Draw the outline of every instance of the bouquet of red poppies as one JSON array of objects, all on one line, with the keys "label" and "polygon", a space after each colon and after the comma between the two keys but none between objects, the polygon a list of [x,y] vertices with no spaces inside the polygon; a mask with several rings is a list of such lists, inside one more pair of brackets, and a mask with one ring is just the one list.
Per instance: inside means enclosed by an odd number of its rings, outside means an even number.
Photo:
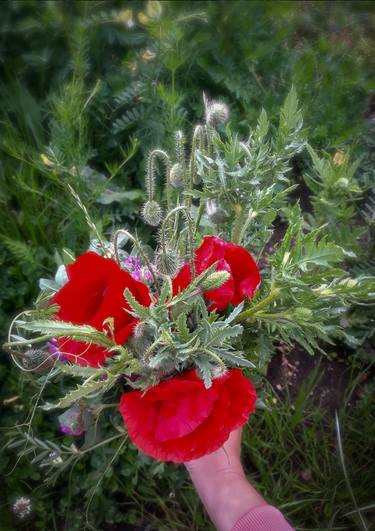
[{"label": "bouquet of red poppies", "polygon": [[[142,210],[143,222],[153,229],[144,243],[130,227],[116,230],[109,241],[98,230],[74,189],[69,187],[95,236],[88,251],[76,258],[66,251],[54,280],[41,280],[42,291],[34,310],[25,311],[13,320],[6,348],[19,368],[39,375],[41,392],[63,379],[71,386],[57,401],[46,400],[41,406],[44,410],[64,409],[58,417],[61,429],[68,436],[81,436],[98,423],[104,408],[115,407],[124,426],[117,424],[118,438],[129,437],[140,450],[160,461],[186,462],[218,449],[227,439],[231,431],[246,423],[257,402],[255,388],[243,370],[260,368],[262,356],[278,340],[287,344],[300,343],[311,353],[333,334],[344,333],[337,320],[346,310],[349,296],[361,297],[369,292],[367,285],[351,278],[336,266],[345,257],[345,251],[322,236],[319,229],[307,231],[298,207],[287,207],[287,196],[294,187],[288,182],[289,160],[305,147],[301,116],[293,90],[283,107],[276,139],[269,138],[270,125],[264,110],[247,141],[243,142],[222,127],[228,117],[228,107],[221,102],[205,101],[205,123],[195,126],[189,149],[183,132],[176,132],[175,152],[171,155],[160,149],[153,150],[147,159],[145,183],[147,198]],[[280,211],[289,223],[267,263],[263,257],[273,233],[272,224]],[[43,457],[50,457],[49,463],[58,464],[61,454],[46,447]],[[262,289],[259,265],[264,269]],[[161,174],[162,186],[157,185]]]},{"label": "bouquet of red poppies", "polygon": [[[142,244],[129,230],[117,230],[109,243],[99,236],[95,248],[74,259],[59,271],[61,287],[45,295],[35,311],[25,312],[14,321],[9,345],[13,357],[22,369],[57,371],[82,378],[83,382],[54,404],[45,403],[44,408],[69,408],[60,417],[63,432],[76,436],[85,430],[83,412],[99,398],[104,401],[109,390],[114,387],[119,399],[118,409],[130,438],[139,449],[159,460],[182,462],[200,457],[220,447],[232,431],[245,423],[256,404],[255,388],[239,367],[253,367],[238,348],[236,340],[242,333],[243,305],[252,298],[260,283],[258,266],[247,249],[217,236],[201,234],[192,195],[197,182],[196,157],[209,151],[216,133],[214,127],[227,119],[227,107],[220,102],[206,103],[206,125],[196,127],[189,164],[185,159],[182,133],[177,133],[177,162],[172,166],[165,151],[153,150],[147,163],[146,189],[148,197],[142,211],[144,221],[158,231],[159,244],[151,258]],[[156,201],[155,164],[159,157],[166,165],[165,195]],[[134,249],[128,254],[120,248],[126,239]],[[31,335],[21,339],[21,330]],[[212,201],[207,210],[215,208]]]}]

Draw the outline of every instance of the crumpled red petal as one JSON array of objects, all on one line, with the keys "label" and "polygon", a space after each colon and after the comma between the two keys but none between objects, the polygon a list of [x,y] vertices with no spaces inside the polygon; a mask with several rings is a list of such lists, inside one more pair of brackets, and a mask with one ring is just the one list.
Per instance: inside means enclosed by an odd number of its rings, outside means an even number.
[{"label": "crumpled red petal", "polygon": [[122,394],[120,401],[120,412],[131,439],[136,446],[147,454],[161,461],[185,462],[205,455],[221,447],[228,437],[231,431],[244,424],[255,407],[256,393],[252,384],[239,369],[233,369],[214,379],[212,387],[207,390],[194,369],[165,381],[146,392],[136,391]]},{"label": "crumpled red petal", "polygon": [[[67,266],[68,281],[55,296],[52,302],[58,304],[60,308],[55,317],[63,321],[79,325],[88,324],[99,330],[104,330],[103,323],[107,318],[113,318],[114,326],[114,339],[117,344],[123,344],[132,333],[137,320],[128,312],[129,307],[123,295],[125,288],[129,289],[136,299],[146,307],[151,303],[150,295],[147,287],[133,278],[130,274],[120,268],[115,261],[100,256],[93,252],[87,252],[80,256],[74,263]],[[58,342],[61,350],[69,361],[96,367],[103,364],[106,356],[112,355],[106,349],[97,345],[73,341],[67,338],[61,338]]]},{"label": "crumpled red petal", "polygon": [[[223,240],[214,236],[205,236],[200,246],[195,253],[195,263],[197,276],[199,275],[214,263],[218,263],[216,270],[225,270],[230,273],[230,277],[221,287],[214,290],[206,291],[205,296],[206,300],[210,302],[209,310],[215,310],[222,311],[230,304],[236,305],[243,301],[245,296],[252,298],[260,283],[260,274],[256,263],[248,251],[244,248],[238,245]],[[190,267],[187,263],[181,269],[173,281],[173,291],[174,295],[188,286],[191,282],[191,274]]]}]

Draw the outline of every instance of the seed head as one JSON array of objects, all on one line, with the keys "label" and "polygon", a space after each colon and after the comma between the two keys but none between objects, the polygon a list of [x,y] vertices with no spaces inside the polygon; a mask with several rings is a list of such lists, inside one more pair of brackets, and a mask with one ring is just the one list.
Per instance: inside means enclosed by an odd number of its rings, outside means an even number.
[{"label": "seed head", "polygon": [[152,226],[158,226],[162,219],[162,211],[160,205],[156,201],[152,200],[146,202],[143,207],[142,212],[142,217],[146,223]]}]

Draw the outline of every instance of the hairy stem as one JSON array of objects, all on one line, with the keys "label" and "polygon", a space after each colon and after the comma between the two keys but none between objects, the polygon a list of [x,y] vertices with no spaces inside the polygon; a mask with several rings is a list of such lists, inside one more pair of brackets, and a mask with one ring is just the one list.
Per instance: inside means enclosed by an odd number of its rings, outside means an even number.
[{"label": "hairy stem", "polygon": [[271,286],[270,293],[261,301],[250,308],[242,312],[234,319],[233,323],[237,323],[250,318],[263,309],[267,307],[279,296],[280,292],[280,288],[275,288]]},{"label": "hairy stem", "polygon": [[118,251],[118,237],[122,234],[126,235],[133,243],[136,247],[142,259],[146,265],[152,276],[156,286],[159,287],[158,280],[154,272],[150,262],[148,258],[144,252],[141,245],[137,239],[130,233],[124,229],[118,229],[114,234],[112,241],[114,248],[116,261],[120,267],[121,263]]},{"label": "hairy stem", "polygon": [[232,233],[232,240],[234,243],[239,244],[240,242],[243,225],[243,210],[241,205],[237,203],[234,207],[235,215],[235,219],[233,228]]}]

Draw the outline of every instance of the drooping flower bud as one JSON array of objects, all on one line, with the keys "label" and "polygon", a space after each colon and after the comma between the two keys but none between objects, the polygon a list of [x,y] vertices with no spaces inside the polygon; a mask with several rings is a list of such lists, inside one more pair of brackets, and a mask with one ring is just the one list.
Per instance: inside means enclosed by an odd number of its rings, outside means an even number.
[{"label": "drooping flower bud", "polygon": [[157,227],[161,221],[162,215],[160,204],[153,200],[151,201],[147,201],[143,206],[142,212],[142,216],[146,223],[153,227]]},{"label": "drooping flower bud", "polygon": [[176,163],[172,166],[170,174],[170,181],[171,185],[175,188],[182,188],[184,183],[183,180],[183,170],[181,164],[182,163]]},{"label": "drooping flower bud", "polygon": [[217,201],[212,200],[208,200],[206,203],[206,212],[211,222],[215,224],[220,224],[225,222],[228,217],[228,215],[224,208],[223,208],[215,202]]},{"label": "drooping flower bud", "polygon": [[26,370],[30,370],[34,372],[40,373],[45,372],[54,364],[55,360],[55,356],[50,353],[45,351],[41,349],[27,349],[23,354],[21,360],[21,364]]},{"label": "drooping flower bud", "polygon": [[152,226],[158,226],[162,219],[162,211],[160,205],[156,201],[152,200],[146,202],[143,207],[142,212],[142,217],[146,223]]},{"label": "drooping flower bud", "polygon": [[136,325],[134,329],[134,335],[137,339],[139,338],[148,337],[148,338],[153,336],[155,331],[155,330],[151,323],[150,323],[143,321],[139,321]]},{"label": "drooping flower bud", "polygon": [[179,257],[175,251],[171,250],[167,250],[165,251],[160,251],[156,254],[155,261],[155,267],[158,274],[162,276],[168,276],[174,278],[178,272],[180,268],[181,263]]}]

